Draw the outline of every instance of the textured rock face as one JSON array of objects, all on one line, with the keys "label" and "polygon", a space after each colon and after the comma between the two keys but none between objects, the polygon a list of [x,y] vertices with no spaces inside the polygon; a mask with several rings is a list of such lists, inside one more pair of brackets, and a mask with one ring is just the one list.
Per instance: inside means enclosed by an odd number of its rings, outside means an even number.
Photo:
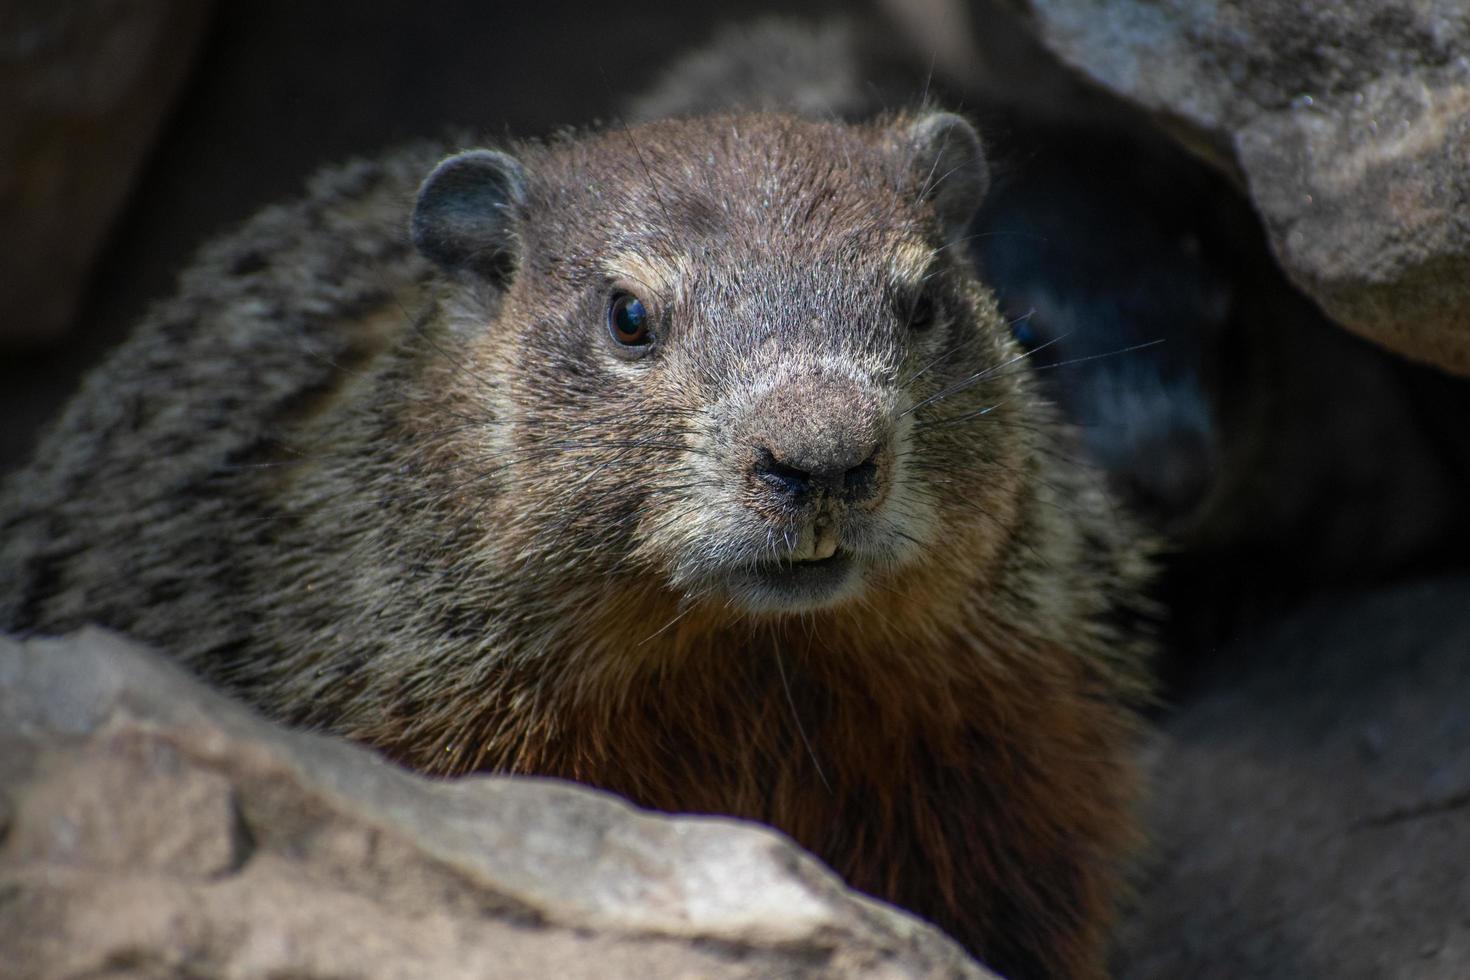
[{"label": "textured rock face", "polygon": [[1322,602],[1223,652],[1211,693],[1171,718],[1156,761],[1151,823],[1152,865],[1141,882],[1142,905],[1125,926],[1122,977],[1128,980],[1354,978],[1461,980],[1470,975],[1470,712],[1470,579],[1459,577]]},{"label": "textured rock face", "polygon": [[1275,250],[1287,273],[1339,323],[1400,353],[1470,375],[1470,9],[1460,0],[1383,0],[1332,4],[1299,0],[1015,0],[1040,41],[1068,64],[1106,88],[1148,110],[1196,151],[1242,179],[1266,224]]},{"label": "textured rock face", "polygon": [[281,730],[199,685],[163,660],[100,630],[65,640],[0,641],[0,954],[8,977],[525,977],[989,977],[952,942],[925,924],[846,890],[833,875],[774,832],[728,820],[651,816],[604,794],[553,781],[489,778],[437,783],[409,774],[343,742]]},{"label": "textured rock face", "polygon": [[52,0],[14,0],[0,9],[0,178],[0,341],[31,344],[53,338],[71,323],[96,258],[189,67],[204,30],[209,4],[200,0],[101,0],[89,3],[57,3]]}]

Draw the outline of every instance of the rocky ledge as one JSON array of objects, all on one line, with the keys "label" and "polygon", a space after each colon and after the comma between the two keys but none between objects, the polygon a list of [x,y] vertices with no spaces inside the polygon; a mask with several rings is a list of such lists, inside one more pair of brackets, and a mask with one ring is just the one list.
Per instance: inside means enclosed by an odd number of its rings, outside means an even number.
[{"label": "rocky ledge", "polygon": [[1470,148],[1470,11],[1461,0],[1375,0],[1353,3],[1282,0],[997,0],[1015,9],[1043,46],[1094,83],[1148,112],[1186,144],[1243,183],[1260,212],[1283,268],[1334,320],[1392,350],[1464,375],[1470,374]]},{"label": "rocky ledge", "polygon": [[167,661],[111,634],[92,629],[61,640],[0,641],[0,956],[10,978],[237,977],[600,977],[819,978],[992,977],[936,929],[846,889],[832,873],[775,832],[731,820],[653,815],[599,792],[552,780],[485,777],[446,782],[420,778],[339,740],[282,730],[199,684]]}]

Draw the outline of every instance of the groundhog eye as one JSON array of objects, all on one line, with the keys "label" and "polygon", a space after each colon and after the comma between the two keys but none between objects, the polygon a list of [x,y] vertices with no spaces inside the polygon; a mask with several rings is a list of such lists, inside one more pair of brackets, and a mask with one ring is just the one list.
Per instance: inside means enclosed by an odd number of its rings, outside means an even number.
[{"label": "groundhog eye", "polygon": [[637,347],[649,344],[652,340],[649,325],[649,317],[645,305],[637,297],[625,292],[618,292],[612,298],[608,313],[609,332],[619,344],[630,347]]},{"label": "groundhog eye", "polygon": [[1013,337],[1019,344],[1029,352],[1035,349],[1041,345],[1041,332],[1038,327],[1033,321],[1034,314],[1029,313],[1011,320],[1010,326]]},{"label": "groundhog eye", "polygon": [[905,325],[910,329],[917,332],[922,332],[933,325],[937,317],[936,306],[933,300],[930,296],[922,294],[909,301],[906,307],[900,309],[900,316]]}]

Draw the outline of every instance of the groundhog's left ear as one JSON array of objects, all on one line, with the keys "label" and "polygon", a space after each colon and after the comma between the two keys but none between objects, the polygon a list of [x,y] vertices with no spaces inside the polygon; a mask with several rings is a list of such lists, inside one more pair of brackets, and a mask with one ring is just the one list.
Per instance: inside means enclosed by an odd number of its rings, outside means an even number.
[{"label": "groundhog's left ear", "polygon": [[906,134],[910,155],[910,169],[920,195],[931,202],[950,241],[956,241],[964,236],[989,187],[989,170],[979,136],[969,122],[954,113],[934,112],[910,122]]},{"label": "groundhog's left ear", "polygon": [[502,290],[510,284],[520,260],[520,245],[517,227],[525,197],[525,173],[520,163],[508,154],[486,150],[474,150],[452,156],[439,163],[420,186],[411,221],[411,236],[418,251],[447,272],[466,272]]}]

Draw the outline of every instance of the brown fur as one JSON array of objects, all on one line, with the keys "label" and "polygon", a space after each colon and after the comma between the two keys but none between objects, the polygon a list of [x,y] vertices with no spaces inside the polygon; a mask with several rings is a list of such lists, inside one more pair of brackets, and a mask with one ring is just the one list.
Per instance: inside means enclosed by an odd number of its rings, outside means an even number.
[{"label": "brown fur", "polygon": [[[1131,708],[1144,693],[1143,643],[1116,628],[1146,571],[1139,547],[1038,397],[989,295],[939,230],[936,161],[914,157],[911,117],[860,127],[750,115],[666,123],[515,148],[528,176],[503,281],[438,271],[410,251],[403,230],[415,185],[438,152],[424,147],[323,175],[304,202],[268,212],[212,248],[73,403],[32,465],[4,487],[0,574],[20,585],[0,601],[0,625],[50,631],[98,620],[164,646],[206,676],[292,723],[347,734],[431,774],[497,771],[558,775],[605,787],[653,808],[746,816],[786,830],[862,889],[930,917],[1011,977],[1099,977],[1123,859],[1132,841]],[[866,392],[893,436],[883,456],[884,514],[859,593],[839,603],[788,614],[751,612],[700,578],[724,551],[774,549],[791,529],[756,508],[746,478],[750,445],[820,415],[813,432],[852,430],[855,407],[830,397],[837,375]],[[606,265],[621,255],[669,314],[659,357],[622,363],[605,348]],[[926,340],[897,322],[886,297],[918,254],[944,292],[945,322]]]}]

